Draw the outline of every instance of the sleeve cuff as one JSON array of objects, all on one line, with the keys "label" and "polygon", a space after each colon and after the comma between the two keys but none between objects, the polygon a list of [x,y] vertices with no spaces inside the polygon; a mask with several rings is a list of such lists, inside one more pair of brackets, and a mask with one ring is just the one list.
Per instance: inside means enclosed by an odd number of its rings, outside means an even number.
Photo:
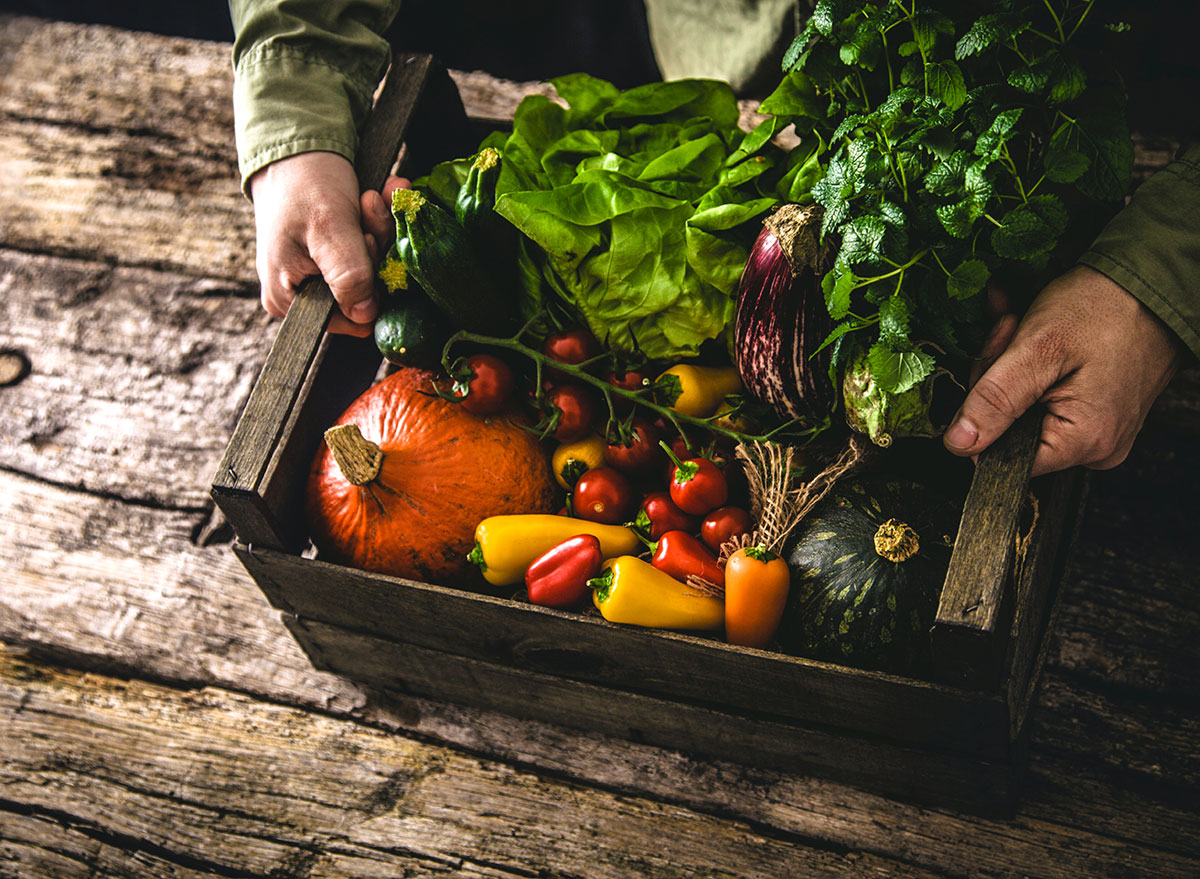
[{"label": "sleeve cuff", "polygon": [[1174,332],[1193,355],[1200,357],[1200,147],[1193,147],[1138,188],[1128,205],[1113,218],[1079,262],[1102,273],[1121,286],[1148,308]]},{"label": "sleeve cuff", "polygon": [[263,45],[243,58],[235,71],[234,98],[235,127],[242,191],[249,197],[248,180],[254,173],[272,162],[304,152],[319,150],[335,152],[353,162],[358,146],[358,124],[365,118],[371,104],[371,89],[355,76],[302,49],[278,45]]}]

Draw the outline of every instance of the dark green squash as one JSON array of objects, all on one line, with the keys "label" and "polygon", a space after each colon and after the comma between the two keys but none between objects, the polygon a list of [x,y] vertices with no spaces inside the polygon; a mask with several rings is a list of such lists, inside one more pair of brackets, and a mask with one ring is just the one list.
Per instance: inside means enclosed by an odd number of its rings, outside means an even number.
[{"label": "dark green squash", "polygon": [[914,482],[875,482],[844,485],[809,514],[789,540],[786,553],[793,580],[778,637],[785,652],[851,666],[903,673],[919,672],[928,662],[929,634],[947,569],[960,510],[943,497]]},{"label": "dark green squash", "polygon": [[379,351],[390,363],[434,370],[440,362],[444,345],[450,334],[450,329],[445,319],[422,292],[413,285],[410,289],[384,299],[374,327],[374,336]]},{"label": "dark green squash", "polygon": [[393,213],[397,226],[395,252],[430,298],[456,328],[494,335],[504,335],[518,329],[517,307],[509,291],[496,282],[496,269],[485,264],[456,218],[414,190],[398,189],[393,196]]}]

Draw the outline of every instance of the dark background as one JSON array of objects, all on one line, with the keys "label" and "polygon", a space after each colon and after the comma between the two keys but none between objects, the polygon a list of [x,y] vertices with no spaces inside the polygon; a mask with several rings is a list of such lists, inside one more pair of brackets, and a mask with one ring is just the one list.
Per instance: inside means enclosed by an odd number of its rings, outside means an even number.
[{"label": "dark background", "polygon": [[[530,81],[581,70],[606,79],[623,88],[660,78],[650,47],[640,0],[405,0],[391,34],[406,48],[432,52],[448,67],[467,70],[481,69],[505,78]],[[1130,127],[1144,134],[1189,140],[1200,136],[1200,43],[1200,0],[1098,0],[1132,27],[1118,59],[1129,90]],[[112,25],[170,35],[225,41],[234,39],[227,6],[221,2],[86,2],[82,0],[0,0],[0,9],[50,18]]]}]

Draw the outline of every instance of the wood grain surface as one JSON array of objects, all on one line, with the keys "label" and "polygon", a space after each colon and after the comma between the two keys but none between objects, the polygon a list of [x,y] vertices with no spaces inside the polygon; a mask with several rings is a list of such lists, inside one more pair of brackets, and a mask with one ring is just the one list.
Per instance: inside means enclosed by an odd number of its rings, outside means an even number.
[{"label": "wood grain surface", "polygon": [[[233,169],[228,46],[30,19],[2,18],[0,36],[0,347],[22,350],[33,367],[20,383],[0,388],[0,641],[7,643],[0,668],[0,877],[267,877],[386,876],[553,877],[1062,877],[1193,877],[1200,874],[1200,622],[1194,500],[1200,493],[1200,369],[1179,374],[1154,406],[1128,462],[1094,476],[1035,705],[1027,791],[1013,820],[992,820],[903,803],[806,776],[689,758],[679,752],[426,698],[379,694],[313,666],[228,548],[231,536],[207,498],[208,483],[277,325],[261,314],[254,282],[252,218]],[[510,112],[522,88],[476,78],[464,93],[473,116]],[[1143,171],[1166,160],[1168,147],[1140,152]]]}]

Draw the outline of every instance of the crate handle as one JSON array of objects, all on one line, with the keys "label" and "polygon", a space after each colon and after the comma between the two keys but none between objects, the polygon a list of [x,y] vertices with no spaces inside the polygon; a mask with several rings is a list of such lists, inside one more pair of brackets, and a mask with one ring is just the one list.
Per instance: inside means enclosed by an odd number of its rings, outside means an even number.
[{"label": "crate handle", "polygon": [[[295,492],[271,491],[271,484],[290,423],[304,401],[301,390],[328,347],[342,342],[324,333],[336,306],[328,285],[317,275],[304,280],[277,333],[214,477],[211,494],[243,543],[285,550],[296,549],[304,537],[285,524],[287,503],[294,500]],[[422,106],[436,105],[439,113],[455,101],[465,127],[466,120],[456,88],[445,69],[428,54],[411,53],[396,55],[363,131],[355,168],[361,191],[381,189],[397,159],[413,121]],[[437,136],[426,131],[425,138]]]},{"label": "crate handle", "polygon": [[988,688],[998,683],[1007,640],[1007,621],[1012,609],[1014,584],[1009,574],[1014,555],[1015,537],[1028,490],[1033,462],[1038,448],[1044,410],[1035,405],[979,456],[965,503],[931,635],[935,677],[946,683]]}]

